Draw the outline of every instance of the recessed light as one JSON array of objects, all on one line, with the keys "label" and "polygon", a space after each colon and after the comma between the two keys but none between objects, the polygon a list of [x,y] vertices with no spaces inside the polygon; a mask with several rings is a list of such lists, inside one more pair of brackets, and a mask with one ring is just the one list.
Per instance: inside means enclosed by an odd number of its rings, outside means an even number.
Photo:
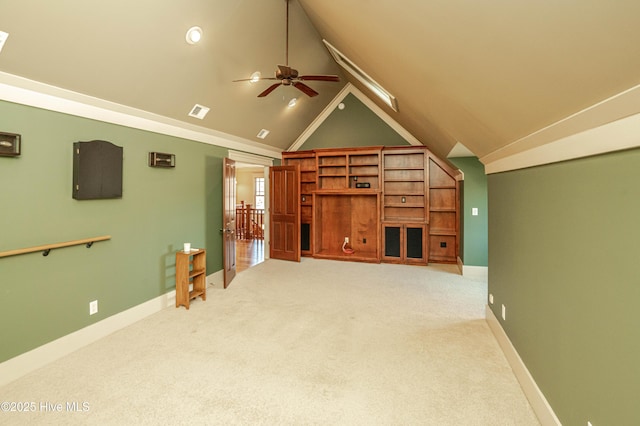
[{"label": "recessed light", "polygon": [[258,132],[257,137],[261,139],[265,139],[270,132],[270,131],[265,129],[261,129],[259,133]]},{"label": "recessed light", "polygon": [[297,98],[293,97],[295,98],[292,98],[288,103],[288,108],[291,108],[295,106],[297,102]]},{"label": "recessed light", "polygon": [[199,42],[201,40],[202,36],[203,33],[201,28],[196,26],[194,26],[189,29],[186,34],[186,39],[187,43],[191,44],[195,44]]}]

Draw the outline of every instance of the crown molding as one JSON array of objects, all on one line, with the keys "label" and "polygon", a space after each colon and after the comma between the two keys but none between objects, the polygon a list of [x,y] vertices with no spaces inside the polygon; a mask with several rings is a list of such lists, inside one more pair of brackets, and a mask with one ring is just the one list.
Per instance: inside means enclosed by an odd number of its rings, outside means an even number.
[{"label": "crown molding", "polygon": [[480,158],[487,174],[502,172],[547,164],[601,154],[640,147],[640,84],[615,95],[520,139]]},{"label": "crown molding", "polygon": [[251,153],[272,158],[280,158],[281,151],[272,147],[252,141],[166,117],[82,94],[3,72],[0,72],[0,100],[6,101],[114,124],[186,139],[222,147]]}]

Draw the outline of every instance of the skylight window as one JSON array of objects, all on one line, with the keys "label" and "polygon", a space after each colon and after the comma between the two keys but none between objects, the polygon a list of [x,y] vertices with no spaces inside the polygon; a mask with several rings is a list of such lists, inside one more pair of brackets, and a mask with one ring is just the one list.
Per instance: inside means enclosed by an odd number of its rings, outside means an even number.
[{"label": "skylight window", "polygon": [[7,32],[1,31],[0,32],[0,51],[1,51],[9,35]]},{"label": "skylight window", "polygon": [[336,62],[357,79],[379,97],[390,107],[395,111],[398,111],[396,98],[385,89],[343,54],[327,41],[323,39],[323,41],[334,58]]}]

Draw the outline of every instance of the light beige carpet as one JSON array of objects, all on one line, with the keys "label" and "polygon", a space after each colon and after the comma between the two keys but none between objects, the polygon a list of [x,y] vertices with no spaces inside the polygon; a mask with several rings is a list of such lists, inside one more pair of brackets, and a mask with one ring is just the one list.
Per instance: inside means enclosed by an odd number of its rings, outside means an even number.
[{"label": "light beige carpet", "polygon": [[439,265],[426,267],[342,262],[303,258],[301,263],[269,260],[239,274],[227,290],[210,288],[206,303],[196,299],[189,310],[168,308],[18,380],[0,389],[0,400],[61,403],[76,402],[85,412],[0,413],[0,424],[104,424],[127,425],[145,424],[337,425],[533,425],[539,424],[485,321],[486,283],[460,277],[455,266]]}]

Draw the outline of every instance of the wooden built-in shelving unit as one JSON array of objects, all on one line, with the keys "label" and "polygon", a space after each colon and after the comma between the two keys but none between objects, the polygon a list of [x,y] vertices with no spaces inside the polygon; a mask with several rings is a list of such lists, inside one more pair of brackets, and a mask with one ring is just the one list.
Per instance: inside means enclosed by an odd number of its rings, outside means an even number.
[{"label": "wooden built-in shelving unit", "polygon": [[[301,186],[301,254],[309,256],[347,260],[424,264],[431,262],[456,263],[459,244],[459,186],[460,172],[436,157],[425,147],[408,146],[404,147],[377,147],[316,150],[283,154],[283,165],[298,164],[300,168]],[[347,238],[355,253],[349,254],[342,252],[342,242]]]}]

